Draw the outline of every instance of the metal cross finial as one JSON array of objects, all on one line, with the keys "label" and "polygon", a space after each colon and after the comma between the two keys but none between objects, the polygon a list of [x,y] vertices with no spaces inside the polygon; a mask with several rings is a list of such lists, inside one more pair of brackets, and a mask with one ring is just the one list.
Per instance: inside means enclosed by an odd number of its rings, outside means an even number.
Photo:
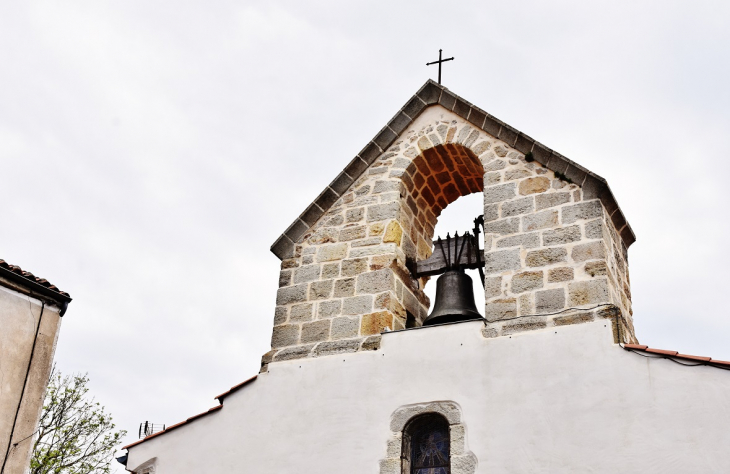
[{"label": "metal cross finial", "polygon": [[446,59],[442,59],[442,49],[439,49],[439,60],[437,61],[427,63],[426,65],[429,65],[438,64],[438,84],[441,84],[441,63],[452,60],[454,60],[454,57],[453,57]]}]

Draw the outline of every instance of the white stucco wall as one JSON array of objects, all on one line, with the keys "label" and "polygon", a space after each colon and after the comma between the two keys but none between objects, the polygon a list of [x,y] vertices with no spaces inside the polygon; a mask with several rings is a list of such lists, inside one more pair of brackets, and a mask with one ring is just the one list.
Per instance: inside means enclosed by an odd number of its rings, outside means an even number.
[{"label": "white stucco wall", "polygon": [[14,290],[0,286],[0,464],[5,463],[5,474],[20,474],[28,469],[33,440],[32,435],[35,431],[39,420],[57,341],[61,320],[58,307],[47,304],[43,305],[40,300],[20,293]]},{"label": "white stucco wall", "polygon": [[379,460],[385,458],[391,416],[400,406],[446,399],[458,403],[466,430],[466,448],[477,456],[477,473],[620,472],[677,472],[707,473],[730,472],[730,371],[705,366],[684,367],[664,359],[648,359],[615,346],[608,320],[487,339],[481,337],[481,321],[384,334],[380,350],[274,363],[256,381],[227,397],[221,410],[129,449],[128,469],[133,469],[156,456],[156,473],[206,473],[229,472],[266,473],[379,473]]}]

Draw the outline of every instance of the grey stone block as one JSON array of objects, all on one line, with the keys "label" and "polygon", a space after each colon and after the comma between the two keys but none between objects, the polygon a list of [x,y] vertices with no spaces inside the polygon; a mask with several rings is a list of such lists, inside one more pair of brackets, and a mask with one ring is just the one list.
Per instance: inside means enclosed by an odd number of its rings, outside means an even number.
[{"label": "grey stone block", "polygon": [[603,220],[600,218],[588,222],[584,224],[585,235],[587,239],[600,239],[604,238],[603,231]]},{"label": "grey stone block", "polygon": [[300,220],[301,220],[310,227],[315,224],[320,217],[325,213],[317,204],[312,203],[300,216]]},{"label": "grey stone block", "polygon": [[554,318],[552,323],[556,326],[561,326],[575,324],[579,324],[592,321],[596,318],[592,311],[582,311]]},{"label": "grey stone block", "polygon": [[484,233],[494,233],[502,235],[505,235],[517,233],[519,230],[519,218],[515,217],[513,218],[503,219],[489,222],[485,222]]},{"label": "grey stone block", "polygon": [[[347,227],[341,230],[339,234],[339,240],[345,242],[363,238],[367,237],[366,236],[366,226],[354,226],[352,227]],[[342,256],[338,258],[342,258],[346,255],[342,255]]]},{"label": "grey stone block", "polygon": [[573,268],[569,267],[561,267],[549,270],[548,275],[548,282],[551,283],[557,282],[568,281],[573,280],[574,276],[574,272]]},{"label": "grey stone block", "polygon": [[488,338],[494,338],[498,336],[498,331],[494,328],[488,327],[486,327],[482,329],[482,333],[483,337]]},{"label": "grey stone block", "polygon": [[506,270],[516,270],[521,267],[520,252],[517,248],[516,250],[491,251],[485,254],[485,273],[490,274],[499,273]]},{"label": "grey stone block", "polygon": [[381,244],[381,237],[373,237],[369,238],[356,240],[351,242],[351,247],[353,248],[366,247]]},{"label": "grey stone block", "polygon": [[516,143],[518,134],[519,132],[511,127],[506,125],[503,125],[500,130],[498,138],[502,140],[506,143],[512,146]]},{"label": "grey stone block", "polygon": [[484,190],[484,200],[485,204],[488,204],[510,200],[516,196],[516,183],[509,183],[490,187]]},{"label": "grey stone block", "polygon": [[289,258],[293,255],[294,245],[290,239],[284,235],[281,235],[277,241],[271,246],[270,250],[278,257],[283,260]]},{"label": "grey stone block", "polygon": [[484,165],[484,168],[485,172],[502,170],[506,167],[506,163],[504,160],[498,159],[490,162]]},{"label": "grey stone block", "polygon": [[500,183],[502,178],[501,173],[497,172],[489,172],[484,175],[484,187],[486,188]]},{"label": "grey stone block", "polygon": [[529,233],[525,234],[521,234],[503,238],[497,241],[497,248],[517,247],[521,247],[526,249],[539,247],[540,243],[539,235],[536,233]]},{"label": "grey stone block", "polygon": [[396,218],[399,212],[400,206],[400,202],[391,202],[389,203],[381,204],[369,206],[367,209],[367,222],[373,222]]},{"label": "grey stone block", "polygon": [[530,196],[529,197],[518,199],[511,201],[502,203],[501,208],[502,213],[502,217],[507,217],[519,215],[528,213],[534,211],[534,197]]},{"label": "grey stone block", "polygon": [[517,150],[524,154],[526,154],[531,151],[535,142],[531,137],[527,136],[522,133],[520,133],[514,146]]},{"label": "grey stone block", "polygon": [[[389,122],[388,126],[395,134],[399,134],[405,130],[411,122],[411,117],[401,111],[399,111],[393,119]],[[416,100],[421,101],[416,98]]]},{"label": "grey stone block", "polygon": [[339,263],[328,263],[323,265],[321,277],[326,279],[330,279],[338,277],[340,273],[340,267]]},{"label": "grey stone block", "polygon": [[299,325],[281,325],[273,327],[272,339],[271,344],[273,349],[297,344],[299,335]]},{"label": "grey stone block", "polygon": [[332,320],[331,335],[331,339],[343,339],[356,337],[358,334],[360,322],[358,317],[337,317]]},{"label": "grey stone block", "polygon": [[290,321],[294,322],[298,322],[309,321],[313,319],[313,303],[304,303],[292,306],[290,313]]},{"label": "grey stone block", "polygon": [[504,336],[532,330],[542,329],[546,327],[546,321],[542,318],[533,317],[531,318],[521,318],[506,324],[502,329],[502,335]]},{"label": "grey stone block", "polygon": [[576,262],[582,262],[587,260],[604,259],[606,255],[604,246],[602,242],[593,242],[589,243],[576,245],[572,250],[571,257]]},{"label": "grey stone block", "polygon": [[376,194],[388,192],[400,192],[401,182],[393,180],[395,181],[376,181],[376,182],[373,188],[373,193]]},{"label": "grey stone block", "polygon": [[349,278],[345,279],[335,280],[334,291],[334,297],[344,297],[353,295],[355,290],[355,278]]},{"label": "grey stone block", "polygon": [[364,162],[368,164],[372,164],[382,152],[381,148],[372,141],[364,147],[358,155]]},{"label": "grey stone block", "polygon": [[510,169],[505,172],[505,181],[508,181],[520,179],[532,176],[532,172],[526,169]]},{"label": "grey stone block", "polygon": [[561,288],[539,291],[535,293],[536,313],[540,314],[553,312],[561,310],[565,307],[565,290]]},{"label": "grey stone block", "polygon": [[586,273],[592,277],[599,276],[607,275],[607,269],[606,262],[602,260],[597,261],[586,262],[584,269]]},{"label": "grey stone block", "polygon": [[582,219],[591,219],[602,216],[602,206],[599,200],[595,200],[591,201],[585,202],[569,206],[566,206],[561,209],[563,224],[570,224]]},{"label": "grey stone block", "polygon": [[305,358],[309,356],[315,344],[306,345],[300,346],[283,349],[276,353],[274,357],[274,361],[279,361],[292,360],[296,359]]},{"label": "grey stone block", "polygon": [[[426,106],[426,103],[417,96],[414,96],[409,100],[403,108],[402,111],[412,120],[416,118]],[[437,95],[435,100],[439,99]],[[440,90],[438,92],[440,95]]]},{"label": "grey stone block", "polygon": [[[320,208],[324,211],[328,210],[336,202],[339,197],[340,196],[328,187],[315,199],[314,203]],[[320,214],[314,218],[313,214],[314,221],[319,218]]]},{"label": "grey stone block", "polygon": [[487,299],[499,296],[502,294],[502,276],[496,277],[485,277],[485,289],[484,287],[485,294],[485,298]]},{"label": "grey stone block", "polygon": [[308,265],[300,267],[294,270],[294,283],[298,284],[302,283],[316,280],[320,278],[321,268],[317,263],[313,265]]},{"label": "grey stone block", "polygon": [[343,299],[343,314],[348,315],[360,315],[370,313],[373,308],[373,296],[369,295],[364,295],[360,296],[356,296]]},{"label": "grey stone block", "polygon": [[374,335],[366,338],[363,342],[361,348],[363,350],[376,350],[380,348],[382,337],[381,335]]},{"label": "grey stone block", "polygon": [[326,342],[321,342],[316,346],[314,351],[315,355],[320,356],[356,352],[359,348],[361,343],[361,339],[349,339],[351,340],[346,340]]},{"label": "grey stone block", "polygon": [[566,261],[567,253],[566,248],[548,248],[545,249],[528,252],[526,259],[526,265],[530,267],[538,267]]},{"label": "grey stone block", "polygon": [[337,194],[341,196],[348,190],[350,186],[353,182],[353,178],[343,171],[330,183],[329,187]]},{"label": "grey stone block", "polygon": [[456,96],[456,101],[453,110],[457,115],[465,119],[468,117],[470,110],[470,105],[464,101],[457,97]]},{"label": "grey stone block", "polygon": [[477,108],[478,107],[471,106],[470,111],[468,117],[468,121],[480,128],[481,128],[483,124],[486,117],[486,113]]},{"label": "grey stone block", "polygon": [[356,291],[359,293],[368,293],[370,294],[393,290],[394,289],[393,274],[389,268],[362,274],[357,277]]},{"label": "grey stone block", "polygon": [[490,322],[499,320],[512,318],[517,315],[517,304],[516,299],[512,298],[507,299],[499,299],[488,302],[485,306],[485,318]]},{"label": "grey stone block", "polygon": [[279,305],[285,305],[297,302],[302,302],[307,300],[307,294],[308,284],[301,284],[293,286],[281,288],[278,290],[276,304]]},{"label": "grey stone block", "polygon": [[283,306],[277,306],[275,310],[274,323],[275,326],[283,324],[286,322],[288,315],[288,308]]},{"label": "grey stone block", "polygon": [[448,110],[452,110],[456,102],[456,97],[447,90],[442,90],[438,103]]},{"label": "grey stone block", "polygon": [[310,292],[309,296],[310,300],[317,300],[330,298],[332,294],[333,288],[333,280],[327,280],[323,281],[319,281],[313,282],[310,286]]},{"label": "grey stone block", "polygon": [[533,293],[522,293],[518,298],[518,314],[521,316],[534,314]]},{"label": "grey stone block", "polygon": [[320,342],[329,339],[331,319],[325,319],[323,320],[319,320],[303,324],[301,331],[301,342],[304,343]]},{"label": "grey stone block", "polygon": [[543,286],[544,275],[542,271],[533,271],[531,272],[524,272],[516,274],[512,277],[511,284],[511,291],[516,294],[544,287]]},{"label": "grey stone block", "polygon": [[357,208],[355,209],[351,209],[347,210],[345,216],[348,223],[352,223],[361,221],[364,216],[364,208]]},{"label": "grey stone block", "polygon": [[367,258],[357,258],[355,259],[347,259],[342,261],[341,266],[341,274],[346,277],[355,276],[365,272],[368,268],[368,263]]},{"label": "grey stone block", "polygon": [[484,209],[484,218],[485,222],[493,221],[499,218],[499,204],[492,204],[490,205],[486,205]]},{"label": "grey stone block", "polygon": [[339,300],[335,300],[333,301],[325,301],[318,303],[317,315],[319,319],[330,318],[336,316],[340,314],[342,309],[342,302]]},{"label": "grey stone block", "polygon": [[385,244],[383,245],[373,246],[361,248],[351,249],[349,256],[352,258],[356,258],[369,256],[376,255],[386,255],[395,253],[395,244]]},{"label": "grey stone block", "polygon": [[568,227],[545,231],[542,234],[543,245],[546,246],[565,244],[578,241],[582,239],[580,226],[576,225]]},{"label": "grey stone block", "polygon": [[581,282],[569,283],[569,306],[577,306],[591,304],[610,303],[607,280],[604,278],[594,280]]},{"label": "grey stone block", "polygon": [[285,232],[285,234],[292,242],[297,243],[299,239],[309,228],[309,227],[299,219],[296,219]]},{"label": "grey stone block", "polygon": [[290,270],[283,270],[280,272],[279,281],[279,287],[283,287],[287,286],[291,284],[292,275],[292,271]]},{"label": "grey stone block", "polygon": [[558,212],[555,210],[548,210],[529,215],[523,216],[522,228],[524,232],[526,232],[558,226]]},{"label": "grey stone block", "polygon": [[571,198],[570,193],[566,192],[555,192],[551,193],[539,194],[535,196],[535,206],[536,210],[540,210],[556,206],[570,202]]}]

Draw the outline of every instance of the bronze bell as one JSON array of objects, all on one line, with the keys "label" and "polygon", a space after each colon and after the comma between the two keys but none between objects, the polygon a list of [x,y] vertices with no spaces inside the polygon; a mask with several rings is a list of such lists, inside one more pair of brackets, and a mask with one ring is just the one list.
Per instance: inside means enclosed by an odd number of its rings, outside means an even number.
[{"label": "bronze bell", "polygon": [[458,269],[445,272],[437,280],[436,296],[433,311],[423,322],[423,326],[455,322],[479,319],[484,319],[476,308],[471,277],[462,270]]}]

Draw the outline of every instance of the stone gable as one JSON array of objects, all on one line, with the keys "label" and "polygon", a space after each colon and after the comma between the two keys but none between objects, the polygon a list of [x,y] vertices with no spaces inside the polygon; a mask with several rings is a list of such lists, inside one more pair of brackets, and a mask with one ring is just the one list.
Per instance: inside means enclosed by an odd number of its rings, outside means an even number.
[{"label": "stone gable", "polygon": [[[512,142],[494,136],[443,105],[439,103],[425,108],[370,163],[358,170],[358,178],[336,182],[312,205],[271,249],[283,257],[271,349],[263,358],[264,367],[268,362],[379,348],[380,332],[420,326],[428,313],[429,301],[423,290],[428,278],[413,279],[406,263],[430,257],[436,222],[443,209],[462,195],[484,192],[486,300],[484,337],[493,337],[556,325],[582,323],[598,317],[611,317],[619,340],[634,341],[626,251],[634,236],[606,186],[602,191],[590,173],[569,162],[557,172],[536,159],[535,144],[526,154],[515,147],[521,135],[511,136]],[[550,155],[545,161],[562,166],[563,162]],[[498,136],[507,137],[500,128]]]}]

